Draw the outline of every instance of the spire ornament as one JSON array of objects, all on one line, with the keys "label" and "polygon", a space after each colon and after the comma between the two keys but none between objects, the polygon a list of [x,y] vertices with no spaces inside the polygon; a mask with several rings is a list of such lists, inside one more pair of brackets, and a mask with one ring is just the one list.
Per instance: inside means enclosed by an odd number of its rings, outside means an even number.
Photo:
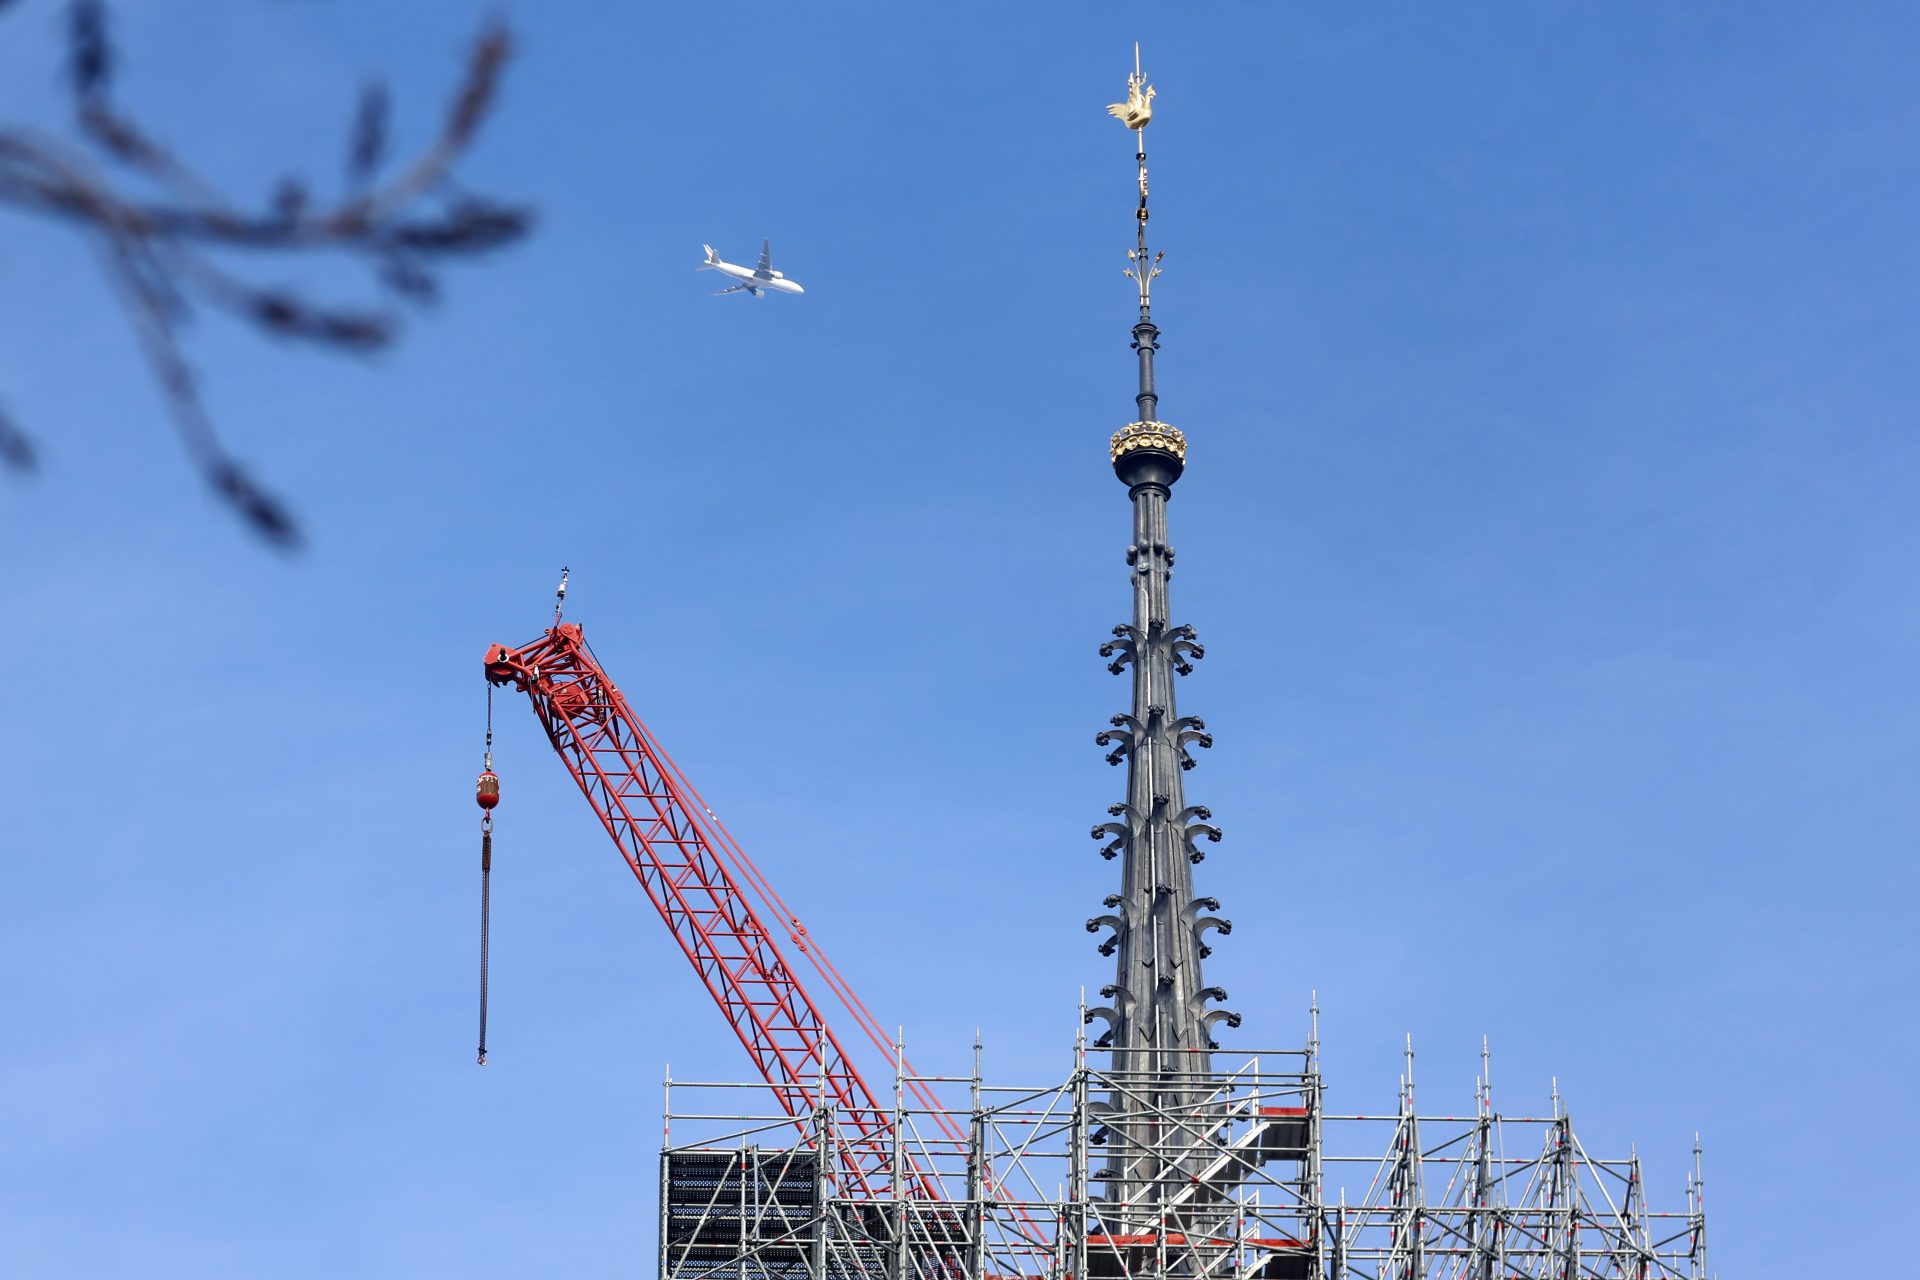
[{"label": "spire ornament", "polygon": [[1130,264],[1123,273],[1137,284],[1139,313],[1133,332],[1133,347],[1138,357],[1137,419],[1115,434],[1110,443],[1110,459],[1118,476],[1131,487],[1145,482],[1167,487],[1177,480],[1184,466],[1186,440],[1178,429],[1158,420],[1153,361],[1159,332],[1151,318],[1151,288],[1166,254],[1150,250],[1147,233],[1150,216],[1145,131],[1152,118],[1153,85],[1147,84],[1140,65],[1140,49],[1136,42],[1134,71],[1128,76],[1128,101],[1108,105],[1108,113],[1125,124],[1135,139],[1137,173],[1136,244],[1126,252]]},{"label": "spire ornament", "polygon": [[1140,304],[1143,319],[1149,311],[1151,281],[1160,274],[1159,262],[1166,256],[1162,252],[1150,258],[1146,238],[1146,228],[1149,217],[1149,186],[1145,144],[1145,129],[1152,119],[1151,101],[1157,95],[1154,87],[1145,83],[1140,67],[1140,48],[1135,44],[1135,69],[1128,79],[1128,100],[1123,103],[1110,104],[1107,108],[1110,115],[1121,120],[1136,137],[1136,161],[1138,168],[1137,245],[1127,255],[1132,265],[1124,271],[1127,276],[1135,280],[1140,292]]},{"label": "spire ornament", "polygon": [[1135,51],[1136,63],[1134,71],[1128,78],[1128,97],[1124,103],[1111,104],[1106,108],[1110,115],[1123,121],[1130,130],[1141,131],[1151,122],[1152,112],[1151,102],[1156,94],[1154,87],[1146,84],[1140,66],[1140,49],[1136,41]]}]

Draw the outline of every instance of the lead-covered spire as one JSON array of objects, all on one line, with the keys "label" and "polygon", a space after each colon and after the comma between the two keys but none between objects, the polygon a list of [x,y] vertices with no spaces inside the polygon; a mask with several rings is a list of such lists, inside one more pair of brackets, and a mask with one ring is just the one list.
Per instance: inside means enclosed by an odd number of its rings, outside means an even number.
[{"label": "lead-covered spire", "polygon": [[1121,862],[1121,891],[1105,899],[1109,912],[1088,921],[1090,932],[1112,931],[1099,950],[1117,958],[1114,982],[1101,990],[1108,1001],[1087,1016],[1108,1024],[1095,1045],[1113,1049],[1113,1070],[1135,1083],[1112,1098],[1106,1196],[1122,1218],[1146,1208],[1170,1161],[1166,1116],[1186,1113],[1207,1084],[1216,1025],[1238,1026],[1239,1016],[1218,1007],[1228,994],[1201,975],[1211,934],[1231,931],[1215,899],[1196,896],[1192,871],[1222,834],[1205,807],[1187,803],[1182,777],[1195,765],[1193,750],[1213,744],[1201,718],[1179,714],[1173,685],[1205,654],[1191,627],[1171,622],[1168,586],[1175,556],[1167,535],[1167,503],[1185,464],[1186,437],[1159,419],[1154,369],[1159,333],[1151,318],[1151,287],[1163,256],[1148,247],[1148,186],[1144,139],[1155,93],[1138,69],[1137,52],[1127,101],[1107,108],[1134,133],[1139,174],[1136,239],[1127,273],[1138,286],[1139,308],[1132,344],[1139,357],[1138,418],[1112,436],[1110,457],[1116,474],[1129,487],[1134,529],[1126,554],[1132,589],[1132,616],[1100,650],[1113,674],[1132,673],[1132,706],[1096,737],[1111,764],[1127,767],[1127,795],[1093,831],[1104,857]]}]

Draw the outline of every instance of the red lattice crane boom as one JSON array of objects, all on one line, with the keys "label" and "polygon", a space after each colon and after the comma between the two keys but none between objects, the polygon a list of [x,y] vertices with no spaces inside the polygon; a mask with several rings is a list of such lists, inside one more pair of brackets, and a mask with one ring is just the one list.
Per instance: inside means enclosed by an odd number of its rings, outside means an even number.
[{"label": "red lattice crane boom", "polygon": [[494,644],[485,656],[488,683],[525,691],[549,739],[702,981],[788,1114],[804,1118],[819,1104],[822,1087],[856,1141],[843,1152],[842,1173],[876,1197],[889,1195],[893,1176],[906,1178],[905,1194],[938,1199],[938,1190],[912,1168],[894,1170],[893,1108],[879,1103],[784,956],[742,882],[769,912],[778,912],[790,941],[808,957],[870,1037],[885,1045],[884,1033],[739,847],[669,758],[592,655],[577,624],[557,622],[542,638],[517,649]]}]

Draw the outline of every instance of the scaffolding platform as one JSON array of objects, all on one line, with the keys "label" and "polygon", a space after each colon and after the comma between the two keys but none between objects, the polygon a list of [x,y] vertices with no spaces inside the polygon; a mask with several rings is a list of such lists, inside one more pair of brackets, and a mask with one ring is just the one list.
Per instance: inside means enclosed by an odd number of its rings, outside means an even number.
[{"label": "scaffolding platform", "polygon": [[1123,1280],[1168,1277],[1301,1280],[1706,1280],[1705,1219],[1697,1149],[1680,1210],[1650,1208],[1637,1155],[1611,1159],[1588,1152],[1557,1096],[1544,1116],[1504,1116],[1495,1109],[1484,1062],[1473,1105],[1457,1114],[1422,1114],[1414,1108],[1410,1053],[1396,1110],[1377,1114],[1327,1114],[1316,1049],[1211,1054],[1205,1071],[1129,1070],[1126,1054],[1080,1045],[1065,1080],[1042,1086],[996,1085],[981,1077],[897,1076],[890,1140],[891,1175],[877,1195],[871,1169],[853,1156],[870,1150],[872,1126],[844,1126],[831,1105],[803,1114],[750,1114],[741,1108],[765,1085],[669,1081],[661,1183],[660,1280]]}]

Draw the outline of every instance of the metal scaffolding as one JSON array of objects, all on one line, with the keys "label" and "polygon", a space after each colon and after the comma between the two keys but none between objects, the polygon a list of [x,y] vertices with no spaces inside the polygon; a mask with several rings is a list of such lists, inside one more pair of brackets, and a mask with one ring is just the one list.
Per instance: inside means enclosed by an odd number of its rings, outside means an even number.
[{"label": "metal scaffolding", "polygon": [[[1546,1116],[1506,1116],[1495,1108],[1484,1057],[1472,1107],[1463,1114],[1422,1114],[1415,1109],[1410,1049],[1395,1111],[1378,1114],[1328,1114],[1315,1044],[1294,1051],[1213,1051],[1215,1064],[1166,1105],[1162,1069],[1127,1070],[1122,1054],[1080,1043],[1065,1082],[1041,1086],[994,1085],[982,1077],[978,1047],[970,1076],[913,1076],[897,1069],[888,1145],[892,1174],[884,1191],[844,1173],[843,1147],[872,1137],[825,1105],[804,1116],[742,1109],[761,1085],[668,1081],[658,1254],[660,1280],[1061,1280],[1136,1277],[1252,1277],[1279,1280],[1705,1280],[1705,1222],[1697,1143],[1682,1210],[1650,1208],[1638,1156],[1593,1157],[1580,1140],[1557,1094]],[[1162,1171],[1151,1181],[1110,1171],[1146,1166]]]}]

